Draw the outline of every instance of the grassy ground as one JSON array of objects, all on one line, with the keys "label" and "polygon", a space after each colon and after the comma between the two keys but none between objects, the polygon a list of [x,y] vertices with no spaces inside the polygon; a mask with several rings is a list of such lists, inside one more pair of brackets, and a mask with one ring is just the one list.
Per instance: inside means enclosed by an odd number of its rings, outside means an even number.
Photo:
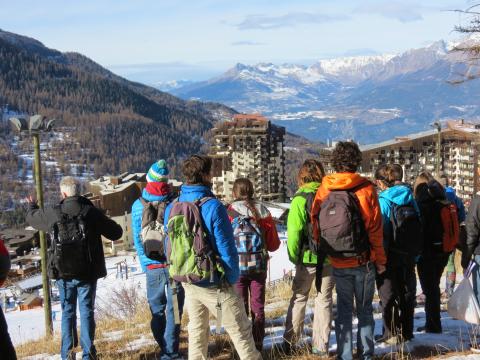
[{"label": "grassy ground", "polygon": [[[144,298],[139,298],[135,292],[123,291],[112,295],[116,300],[114,305],[97,308],[97,316],[96,345],[99,356],[102,360],[125,359],[135,359],[148,360],[159,359],[158,347],[153,338],[150,328],[150,312]],[[286,315],[288,304],[291,294],[291,284],[287,282],[281,282],[267,289],[266,317],[270,320]],[[48,355],[59,354],[60,344],[59,334],[51,338],[45,338],[25,343],[16,348],[19,359],[40,354],[37,360]],[[209,342],[209,354],[211,359],[234,359],[234,349],[227,335],[211,335]],[[420,359],[437,358],[444,355],[444,351],[439,347],[434,348],[426,347],[416,347],[413,353],[405,353],[401,351],[377,357],[377,359]],[[279,359],[319,359],[309,354],[309,349],[305,347],[288,356],[278,347],[263,351],[263,358],[268,360]],[[188,349],[188,336],[187,331],[188,313],[182,319],[182,331],[180,341],[180,351],[186,357]],[[118,311],[122,313],[124,320],[119,319],[115,316]],[[80,346],[75,351],[81,351]]]}]

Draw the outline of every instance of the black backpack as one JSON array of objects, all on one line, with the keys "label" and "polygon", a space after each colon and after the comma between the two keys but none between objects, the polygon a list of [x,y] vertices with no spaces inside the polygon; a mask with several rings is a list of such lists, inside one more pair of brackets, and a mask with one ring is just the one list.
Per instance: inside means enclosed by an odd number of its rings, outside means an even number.
[{"label": "black backpack", "polygon": [[89,208],[85,206],[77,216],[71,216],[61,212],[61,205],[56,208],[60,220],[54,224],[50,235],[49,262],[51,276],[55,279],[87,279],[91,276],[93,260],[89,239],[88,228],[85,218]]},{"label": "black backpack", "polygon": [[298,196],[303,197],[306,201],[305,207],[307,218],[306,225],[302,234],[302,244],[302,251],[309,250],[316,254],[318,251],[318,244],[314,240],[313,232],[313,228],[311,220],[311,212],[313,203],[315,196],[315,192],[300,192],[295,194],[294,198]]},{"label": "black backpack", "polygon": [[320,250],[333,257],[340,258],[354,258],[363,256],[369,250],[370,246],[368,236],[360,209],[360,204],[355,191],[371,183],[365,183],[358,187],[352,189],[342,190],[331,190],[326,198],[321,205],[319,216],[320,238]]},{"label": "black backpack", "polygon": [[421,219],[415,208],[412,204],[403,205],[399,205],[392,203],[390,218],[390,222],[392,231],[388,239],[388,252],[414,257],[421,254],[423,247],[423,235]]}]

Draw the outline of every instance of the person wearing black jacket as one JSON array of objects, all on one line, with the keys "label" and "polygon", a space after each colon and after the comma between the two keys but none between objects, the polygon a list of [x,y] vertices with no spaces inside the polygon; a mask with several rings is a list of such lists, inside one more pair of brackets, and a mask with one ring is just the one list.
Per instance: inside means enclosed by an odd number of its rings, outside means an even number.
[{"label": "person wearing black jacket", "polygon": [[72,350],[77,346],[76,305],[78,297],[81,325],[80,342],[83,352],[83,359],[96,359],[96,350],[93,343],[95,331],[94,308],[97,280],[107,275],[101,236],[111,240],[118,240],[122,235],[123,231],[121,226],[106,216],[86,198],[79,195],[79,183],[72,177],[64,177],[60,183],[60,189],[63,199],[57,206],[41,210],[30,198],[30,206],[26,220],[33,227],[51,234],[48,260],[49,276],[56,279],[59,290],[62,312],[62,331],[61,354],[62,359],[74,359],[75,355]]},{"label": "person wearing black jacket", "polygon": [[415,181],[414,192],[415,199],[419,207],[422,218],[424,240],[423,245],[423,250],[417,265],[418,274],[422,290],[425,295],[425,311],[426,319],[425,326],[418,327],[417,331],[424,331],[428,333],[442,333],[442,327],[440,315],[440,281],[445,267],[448,261],[449,253],[443,252],[443,248],[437,244],[442,244],[442,235],[443,237],[442,222],[440,216],[435,209],[435,202],[446,200],[445,190],[441,184],[433,178],[431,174],[424,172],[419,175]]},{"label": "person wearing black jacket", "polygon": [[466,230],[467,234],[466,238],[466,242],[463,247],[462,258],[461,264],[464,269],[468,268],[469,264],[472,259],[478,264],[472,271],[473,283],[473,289],[476,297],[480,304],[480,193],[477,193],[473,198],[469,207],[466,220]]}]

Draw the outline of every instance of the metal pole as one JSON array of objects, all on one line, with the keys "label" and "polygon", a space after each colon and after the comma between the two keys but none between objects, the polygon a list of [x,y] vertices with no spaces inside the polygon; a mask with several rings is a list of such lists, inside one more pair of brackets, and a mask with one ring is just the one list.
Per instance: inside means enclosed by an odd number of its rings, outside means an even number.
[{"label": "metal pole", "polygon": [[441,129],[440,124],[437,124],[437,132],[438,130],[437,136],[437,140],[436,159],[436,176],[438,177],[440,176],[440,172],[441,152]]},{"label": "metal pole", "polygon": [[[51,308],[49,279],[47,273],[47,245],[44,231],[39,231],[40,245],[41,263],[42,279],[43,289],[44,307],[45,329],[47,337],[53,335],[52,317]],[[33,134],[34,148],[34,168],[36,189],[38,204],[40,209],[44,209],[43,192],[41,172],[40,149],[40,145],[39,134]]]}]

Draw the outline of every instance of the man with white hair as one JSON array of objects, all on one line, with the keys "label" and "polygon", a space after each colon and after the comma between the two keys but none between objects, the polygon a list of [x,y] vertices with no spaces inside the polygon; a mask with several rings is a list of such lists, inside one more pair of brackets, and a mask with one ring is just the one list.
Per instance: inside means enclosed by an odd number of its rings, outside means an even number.
[{"label": "man with white hair", "polygon": [[80,187],[75,178],[68,176],[63,178],[60,183],[60,191],[63,199],[54,207],[39,209],[36,203],[29,197],[30,208],[26,220],[32,227],[50,233],[50,243],[48,251],[48,265],[49,277],[57,280],[62,310],[62,330],[61,353],[62,359],[75,359],[74,349],[78,344],[76,314],[77,297],[79,305],[81,325],[80,342],[83,352],[83,359],[96,359],[96,350],[94,344],[95,327],[94,308],[97,279],[107,276],[101,236],[111,240],[118,240],[122,235],[123,231],[120,225],[109,218],[86,198],[79,195]]}]

